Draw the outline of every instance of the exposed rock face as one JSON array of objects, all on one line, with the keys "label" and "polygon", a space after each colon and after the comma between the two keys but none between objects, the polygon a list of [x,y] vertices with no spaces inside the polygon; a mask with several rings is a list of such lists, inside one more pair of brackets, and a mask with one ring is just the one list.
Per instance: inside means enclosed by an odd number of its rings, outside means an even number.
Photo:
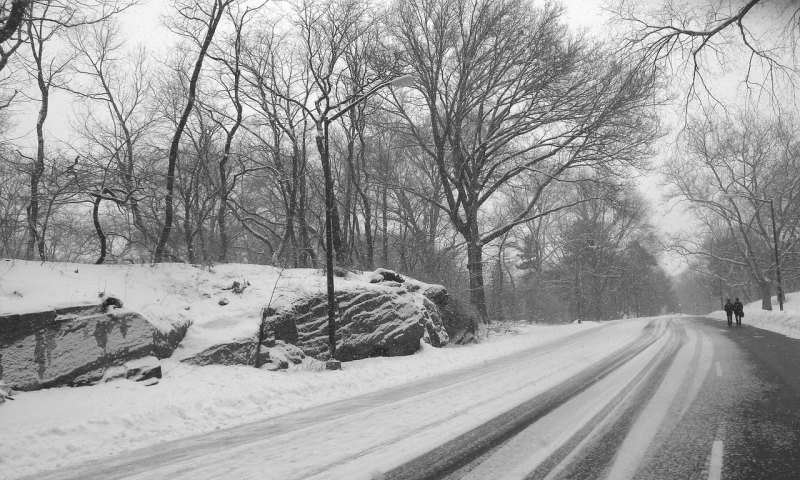
[{"label": "exposed rock face", "polygon": [[445,329],[450,339],[450,343],[461,344],[473,343],[478,340],[481,323],[477,313],[472,308],[449,295],[446,288],[440,285],[432,285],[425,290],[423,294],[430,301],[435,304],[440,314]]},{"label": "exposed rock face", "polygon": [[[182,360],[183,362],[195,365],[209,365],[213,364],[226,365],[256,365],[256,338],[247,338],[209,348],[192,357]],[[306,356],[299,347],[279,340],[272,339],[272,341],[262,343],[258,353],[258,365],[267,370],[275,370],[286,369],[291,365],[296,365],[302,363]]]},{"label": "exposed rock face", "polygon": [[105,314],[99,305],[85,305],[25,314],[0,316],[0,379],[17,390],[30,390],[63,385],[84,385],[93,383],[101,378],[106,368],[151,355],[169,356],[180,341],[187,326],[166,334],[161,333],[139,314],[129,311],[112,309]]},{"label": "exposed rock face", "polygon": [[123,366],[126,370],[125,377],[127,379],[139,382],[151,379],[158,379],[162,378],[162,372],[160,362],[156,357],[151,355],[143,358],[126,362]]},{"label": "exposed rock face", "polygon": [[222,344],[213,346],[199,353],[192,357],[182,360],[182,362],[200,366],[209,365],[255,365],[255,350],[256,340],[252,338],[238,339],[232,342]]},{"label": "exposed rock face", "polygon": [[[336,292],[336,300],[338,305],[336,337],[337,341],[336,359],[346,361],[378,356],[392,356],[412,354],[418,350],[420,340],[424,340],[437,347],[447,344],[449,339],[436,305],[421,295],[413,293],[399,284],[395,284],[400,288],[360,288]],[[267,341],[281,341],[299,346],[307,355],[314,357],[329,357],[326,295],[316,295],[296,301],[291,309],[279,311],[272,309],[265,310],[265,330],[262,334]]]}]

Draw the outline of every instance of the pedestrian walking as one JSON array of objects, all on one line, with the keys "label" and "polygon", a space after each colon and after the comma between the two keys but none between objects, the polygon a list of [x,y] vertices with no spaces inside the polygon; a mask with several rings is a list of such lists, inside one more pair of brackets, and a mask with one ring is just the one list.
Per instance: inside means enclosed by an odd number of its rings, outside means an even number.
[{"label": "pedestrian walking", "polygon": [[733,305],[735,318],[737,326],[741,327],[741,320],[744,315],[743,307],[742,303],[737,296]]},{"label": "pedestrian walking", "polygon": [[726,314],[728,327],[732,327],[732,319],[734,308],[734,306],[730,299],[731,298],[727,298],[723,308]]}]

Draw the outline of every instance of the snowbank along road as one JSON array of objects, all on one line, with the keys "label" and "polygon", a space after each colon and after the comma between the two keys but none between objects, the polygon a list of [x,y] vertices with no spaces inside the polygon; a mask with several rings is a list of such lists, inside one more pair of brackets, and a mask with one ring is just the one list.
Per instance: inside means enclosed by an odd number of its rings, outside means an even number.
[{"label": "snowbank along road", "polygon": [[733,332],[720,323],[686,317],[617,321],[475,367],[284,416],[163,444],[31,478],[111,479],[116,478],[145,479],[253,478],[264,479],[453,479],[604,478],[693,479],[800,478],[800,424],[797,391],[732,337],[758,336],[759,330],[747,327]]}]

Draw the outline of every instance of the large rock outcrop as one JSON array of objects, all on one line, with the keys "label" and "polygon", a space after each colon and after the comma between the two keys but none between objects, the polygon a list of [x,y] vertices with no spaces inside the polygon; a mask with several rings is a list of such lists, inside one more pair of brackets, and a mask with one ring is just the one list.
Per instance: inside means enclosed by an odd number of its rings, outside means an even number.
[{"label": "large rock outcrop", "polygon": [[[396,286],[358,287],[336,292],[337,312],[337,327],[336,332],[337,348],[335,356],[338,360],[347,361],[378,356],[408,355],[417,351],[421,339],[438,348],[448,343],[449,337],[443,325],[439,310],[433,302],[417,291],[418,285],[402,285],[395,283]],[[297,299],[291,307],[283,310],[265,309],[263,338],[268,342],[281,341],[299,346],[308,356],[322,358],[329,357],[327,310],[327,302],[324,294]]]},{"label": "large rock outcrop", "polygon": [[162,358],[170,356],[185,334],[188,324],[167,333],[161,332],[140,315],[132,311],[111,309],[107,314],[97,305],[85,305],[31,313],[0,316],[0,379],[16,390],[34,390],[53,386],[90,384],[100,379],[107,368],[152,355]]},{"label": "large rock outcrop", "polygon": [[432,285],[424,291],[424,296],[429,300],[435,304],[439,312],[444,327],[450,339],[450,342],[454,344],[464,344],[477,342],[482,335],[481,330],[482,325],[479,317],[476,311],[471,306],[460,301],[449,294],[445,287],[438,285]]}]

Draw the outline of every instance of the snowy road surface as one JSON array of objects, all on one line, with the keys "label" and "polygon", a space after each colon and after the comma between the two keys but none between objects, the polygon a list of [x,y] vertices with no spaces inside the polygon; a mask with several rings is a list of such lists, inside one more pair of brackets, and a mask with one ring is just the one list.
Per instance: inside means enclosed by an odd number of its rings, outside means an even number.
[{"label": "snowy road surface", "polygon": [[[475,479],[574,478],[739,478],[730,467],[755,454],[776,456],[773,472],[796,474],[793,465],[779,466],[783,448],[796,448],[798,438],[775,434],[793,431],[778,415],[759,436],[747,419],[761,413],[752,411],[764,401],[765,380],[760,379],[756,366],[746,364],[740,349],[718,322],[679,318],[618,321],[463,370],[262,421],[140,449],[113,457],[43,474],[30,478],[87,479],[185,479],[220,478],[297,479],[461,478]],[[789,446],[749,448],[752,440]]]}]

